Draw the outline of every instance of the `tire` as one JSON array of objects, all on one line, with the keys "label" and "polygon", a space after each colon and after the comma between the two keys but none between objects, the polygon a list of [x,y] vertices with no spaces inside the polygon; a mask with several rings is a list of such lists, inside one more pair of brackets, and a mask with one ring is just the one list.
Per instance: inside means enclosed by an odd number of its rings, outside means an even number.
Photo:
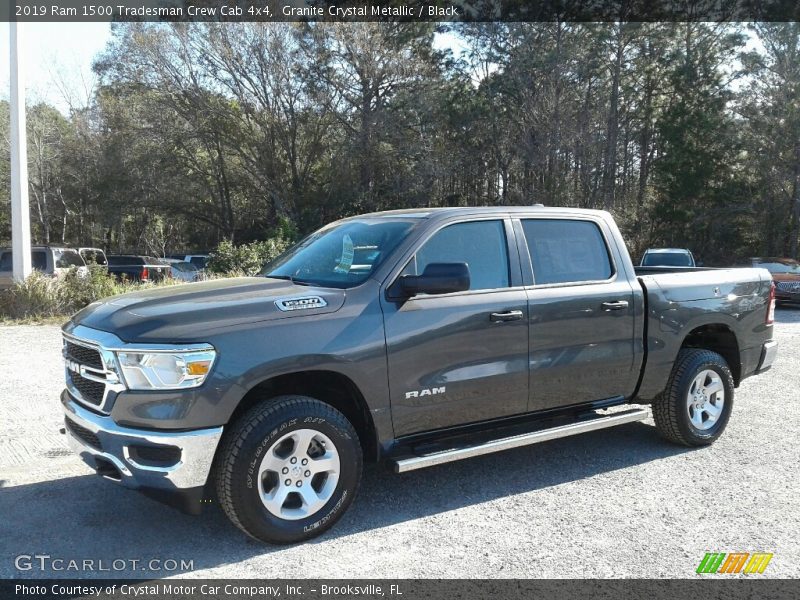
[{"label": "tire", "polygon": [[273,544],[286,544],[304,541],[320,535],[334,525],[350,506],[359,486],[362,469],[362,451],[357,434],[349,421],[331,406],[313,398],[302,396],[280,396],[260,403],[243,415],[226,434],[216,460],[215,473],[217,496],[224,511],[232,523],[254,539]]},{"label": "tire", "polygon": [[712,351],[700,349],[683,349],[679,353],[665,390],[653,403],[652,408],[656,426],[662,437],[674,443],[689,446],[704,446],[713,443],[723,433],[732,412],[734,396],[734,381],[727,363],[722,356]]}]

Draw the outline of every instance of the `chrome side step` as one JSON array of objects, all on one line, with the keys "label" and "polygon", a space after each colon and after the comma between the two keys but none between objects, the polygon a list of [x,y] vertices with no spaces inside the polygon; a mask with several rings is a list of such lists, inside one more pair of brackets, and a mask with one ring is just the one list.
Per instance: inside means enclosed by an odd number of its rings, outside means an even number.
[{"label": "chrome side step", "polygon": [[485,442],[478,445],[437,452],[427,455],[396,459],[390,463],[396,473],[402,473],[436,465],[492,453],[583,433],[643,420],[649,416],[649,410],[645,408],[636,408],[604,416],[600,416],[587,420]]}]

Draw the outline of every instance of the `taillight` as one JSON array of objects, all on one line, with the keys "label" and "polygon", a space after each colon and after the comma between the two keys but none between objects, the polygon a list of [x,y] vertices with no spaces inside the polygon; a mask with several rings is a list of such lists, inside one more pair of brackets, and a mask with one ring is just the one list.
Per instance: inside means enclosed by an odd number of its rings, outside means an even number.
[{"label": "taillight", "polygon": [[147,267],[143,267],[141,278],[143,281],[148,279],[149,277],[149,271]]},{"label": "taillight", "polygon": [[774,281],[771,285],[768,303],[768,307],[766,319],[766,324],[770,325],[774,323],[775,311],[775,293],[776,287]]}]

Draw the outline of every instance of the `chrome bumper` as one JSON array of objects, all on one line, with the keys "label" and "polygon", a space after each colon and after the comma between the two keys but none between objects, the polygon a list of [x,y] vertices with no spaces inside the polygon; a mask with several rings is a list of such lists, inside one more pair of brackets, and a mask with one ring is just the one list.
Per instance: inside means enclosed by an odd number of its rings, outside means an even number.
[{"label": "chrome bumper", "polygon": [[761,356],[757,371],[762,371],[771,367],[777,355],[778,345],[777,341],[768,341],[763,346]]},{"label": "chrome bumper", "polygon": [[[117,425],[110,416],[101,416],[82,407],[65,391],[62,395],[61,400],[67,422],[66,432],[69,447],[80,455],[86,464],[106,478],[133,489],[144,488],[170,490],[181,490],[204,486],[208,479],[217,446],[223,431],[222,427],[180,432],[131,429]],[[179,449],[181,457],[170,464],[143,464],[134,459],[132,448],[161,448],[165,446]],[[94,447],[70,428],[70,421],[95,436],[98,447]]]}]

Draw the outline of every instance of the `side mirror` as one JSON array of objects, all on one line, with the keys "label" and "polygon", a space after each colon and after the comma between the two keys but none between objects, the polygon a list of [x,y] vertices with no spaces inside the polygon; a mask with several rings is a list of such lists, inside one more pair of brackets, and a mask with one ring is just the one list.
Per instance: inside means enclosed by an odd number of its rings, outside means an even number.
[{"label": "side mirror", "polygon": [[417,276],[406,275],[399,278],[398,283],[399,290],[403,296],[409,298],[419,294],[443,294],[464,291],[470,289],[470,275],[468,265],[464,263],[432,263],[427,265],[423,273]]}]

